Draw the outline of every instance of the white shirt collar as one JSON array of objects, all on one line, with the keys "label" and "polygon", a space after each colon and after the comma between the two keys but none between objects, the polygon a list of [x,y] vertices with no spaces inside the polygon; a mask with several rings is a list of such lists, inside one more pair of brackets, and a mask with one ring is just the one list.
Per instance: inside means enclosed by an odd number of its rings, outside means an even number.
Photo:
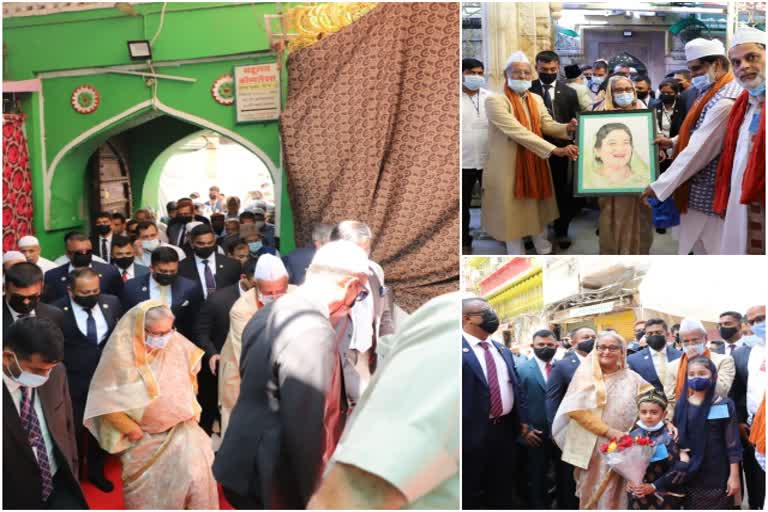
[{"label": "white shirt collar", "polygon": [[111,241],[113,235],[114,234],[110,232],[106,237],[104,236],[99,235],[99,240],[105,239],[103,240]]},{"label": "white shirt collar", "polygon": [[467,331],[462,331],[464,337],[470,345],[474,346],[479,344],[479,343],[484,341],[489,343],[489,344],[491,343],[490,336],[490,335],[484,340],[480,339],[465,332]]},{"label": "white shirt collar", "polygon": [[654,356],[657,354],[661,353],[665,355],[666,355],[666,344],[661,350],[657,350],[653,349],[649,344],[648,347],[648,348],[652,356]]},{"label": "white shirt collar", "polygon": [[[82,312],[87,315],[87,314],[89,310],[86,309],[76,302],[71,298],[70,299],[71,304],[73,308],[73,309],[78,310]],[[95,309],[99,307],[99,306],[98,302],[90,311],[94,311]]]},{"label": "white shirt collar", "polygon": [[[69,264],[68,270],[68,274],[75,270],[75,266],[74,268],[71,262]],[[87,268],[92,268],[92,264],[93,263],[89,264]]]},{"label": "white shirt collar", "polygon": [[243,288],[242,283],[241,281],[238,281],[238,284],[239,296],[242,296],[241,297],[247,293],[248,291]]},{"label": "white shirt collar", "polygon": [[3,382],[4,380],[6,386],[11,394],[15,393],[21,386],[22,385],[17,382],[9,377],[3,371]]},{"label": "white shirt collar", "polygon": [[[6,305],[8,308],[11,314],[13,321],[17,321],[21,314],[15,311],[10,305],[6,298]],[[36,313],[34,309],[27,315],[31,316],[35,316]]]},{"label": "white shirt collar", "polygon": [[[580,355],[577,351],[573,350],[575,351],[573,352],[576,356],[580,362],[583,362],[585,360],[586,356],[584,356]],[[594,351],[594,348],[593,349]]]}]

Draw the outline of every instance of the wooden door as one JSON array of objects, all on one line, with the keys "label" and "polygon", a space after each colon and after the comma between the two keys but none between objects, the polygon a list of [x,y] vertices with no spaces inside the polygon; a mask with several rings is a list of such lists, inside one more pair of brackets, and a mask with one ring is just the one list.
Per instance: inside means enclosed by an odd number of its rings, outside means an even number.
[{"label": "wooden door", "polygon": [[107,142],[98,148],[89,161],[89,165],[91,180],[91,215],[92,221],[99,212],[104,211],[112,213],[122,213],[128,219],[131,215],[131,207],[132,201],[129,169],[124,158],[122,158],[118,149],[111,142]]}]

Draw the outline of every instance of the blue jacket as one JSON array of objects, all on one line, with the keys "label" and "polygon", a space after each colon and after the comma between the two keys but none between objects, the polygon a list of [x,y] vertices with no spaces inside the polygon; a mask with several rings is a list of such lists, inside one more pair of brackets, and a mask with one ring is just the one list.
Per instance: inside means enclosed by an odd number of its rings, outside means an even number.
[{"label": "blue jacket", "polygon": [[[629,368],[636,372],[659,391],[664,392],[663,386],[656,372],[653,362],[652,356],[649,347],[645,348],[629,356],[627,360]],[[666,347],[667,358],[668,362],[674,361],[682,356],[682,352],[671,346],[669,342]]]},{"label": "blue jacket", "polygon": [[548,380],[545,401],[545,405],[547,420],[550,429],[556,413],[561,403],[576,370],[580,364],[580,360],[572,349],[560,360],[555,362],[553,366]]},{"label": "blue jacket", "polygon": [[[463,357],[462,372],[462,438],[463,450],[474,450],[482,445],[489,424],[490,400],[490,392],[481,366],[468,342],[462,338],[462,353]],[[521,425],[528,424],[528,406],[526,394],[519,382],[519,378],[516,372],[511,352],[500,343],[493,341],[493,345],[500,353],[506,364],[507,375],[513,387],[514,399],[510,420],[509,441],[515,441],[521,433]],[[497,372],[504,371],[498,367]]]},{"label": "blue jacket", "polygon": [[[67,296],[67,284],[69,272],[69,261],[63,265],[52,269],[45,273],[44,282],[43,302],[50,303]],[[92,270],[99,274],[101,292],[117,296],[121,295],[123,288],[123,282],[121,277],[115,268],[111,265],[93,261],[91,265]]]},{"label": "blue jacket", "polygon": [[314,256],[316,249],[314,246],[308,246],[306,247],[300,247],[289,253],[282,258],[284,264],[288,272],[290,284],[299,285],[304,282],[305,274]]},{"label": "blue jacket", "polygon": [[535,358],[532,358],[517,366],[517,370],[520,380],[521,385],[526,395],[528,403],[528,412],[530,424],[547,435],[549,435],[549,426],[546,413],[545,401],[547,385],[541,371]]}]

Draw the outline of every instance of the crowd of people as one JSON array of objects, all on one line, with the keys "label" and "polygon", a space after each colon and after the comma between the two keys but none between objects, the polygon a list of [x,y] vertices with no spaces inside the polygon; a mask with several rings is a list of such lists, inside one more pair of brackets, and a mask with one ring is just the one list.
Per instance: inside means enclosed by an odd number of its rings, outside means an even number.
[{"label": "crowd of people", "polygon": [[[550,329],[537,330],[525,351],[511,343],[503,344],[492,338],[501,323],[490,303],[475,296],[463,299],[462,324],[463,509],[729,509],[741,506],[742,496],[752,510],[765,508],[765,422],[766,392],[765,305],[750,307],[744,315],[732,310],[719,316],[717,337],[711,336],[700,320],[687,317],[670,329],[664,319],[652,318],[635,322],[635,338],[629,343],[612,328],[599,333],[585,325],[559,337]],[[651,437],[654,451],[642,481],[628,481],[610,468],[599,447],[626,435]]]},{"label": "crowd of people", "polygon": [[[168,204],[168,217],[158,221],[150,209],[137,210],[131,219],[105,212],[96,215],[91,234],[67,232],[64,255],[41,254],[40,241],[29,235],[18,241],[19,250],[3,255],[4,508],[88,508],[78,479],[86,479],[105,494],[116,490],[104,470],[106,457],[117,457],[122,467],[121,488],[126,509],[218,509],[220,486],[228,503],[237,508],[373,508],[414,504],[440,508],[458,508],[458,394],[431,396],[429,422],[423,423],[423,395],[403,393],[424,371],[445,373],[446,383],[456,378],[448,342],[458,309],[458,299],[451,295],[435,298],[396,326],[393,296],[381,266],[370,259],[373,234],[367,224],[352,220],[314,226],[311,244],[280,257],[271,211],[258,203],[241,212],[237,200],[220,201],[217,187],[211,187],[210,200],[199,209],[190,197]],[[387,447],[404,440],[422,448],[397,458]],[[389,414],[399,417],[396,423],[378,421]]]},{"label": "crowd of people", "polygon": [[[470,205],[475,184],[481,183],[481,231],[506,245],[507,254],[523,254],[528,250],[546,254],[567,249],[572,245],[568,227],[585,206],[598,207],[599,219],[595,228],[601,254],[649,254],[656,232],[662,234],[680,217],[671,234],[678,239],[678,254],[765,254],[765,31],[747,27],[735,31],[726,50],[721,40],[698,38],[685,44],[687,68],[671,72],[655,88],[647,75],[621,63],[610,69],[606,59],[599,59],[590,65],[568,64],[561,73],[560,57],[553,51],[538,52],[533,65],[522,51],[515,52],[505,64],[503,91],[498,94],[486,90],[484,63],[470,57],[462,61],[462,245],[465,253],[471,253]],[[574,142],[580,112],[649,110],[653,111],[656,147],[659,173],[642,193],[599,196],[596,205],[583,197],[574,197],[574,161],[586,156]]]}]

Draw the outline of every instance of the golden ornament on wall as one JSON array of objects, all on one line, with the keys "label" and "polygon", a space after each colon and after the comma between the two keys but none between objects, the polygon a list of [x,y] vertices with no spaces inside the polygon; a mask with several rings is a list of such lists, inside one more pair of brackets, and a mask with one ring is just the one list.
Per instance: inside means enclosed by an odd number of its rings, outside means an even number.
[{"label": "golden ornament on wall", "polygon": [[335,3],[307,4],[291,8],[286,11],[285,18],[287,31],[297,35],[288,42],[288,51],[291,52],[312,45],[327,35],[334,33],[353,23],[376,7],[376,2],[351,2],[349,3]]}]

